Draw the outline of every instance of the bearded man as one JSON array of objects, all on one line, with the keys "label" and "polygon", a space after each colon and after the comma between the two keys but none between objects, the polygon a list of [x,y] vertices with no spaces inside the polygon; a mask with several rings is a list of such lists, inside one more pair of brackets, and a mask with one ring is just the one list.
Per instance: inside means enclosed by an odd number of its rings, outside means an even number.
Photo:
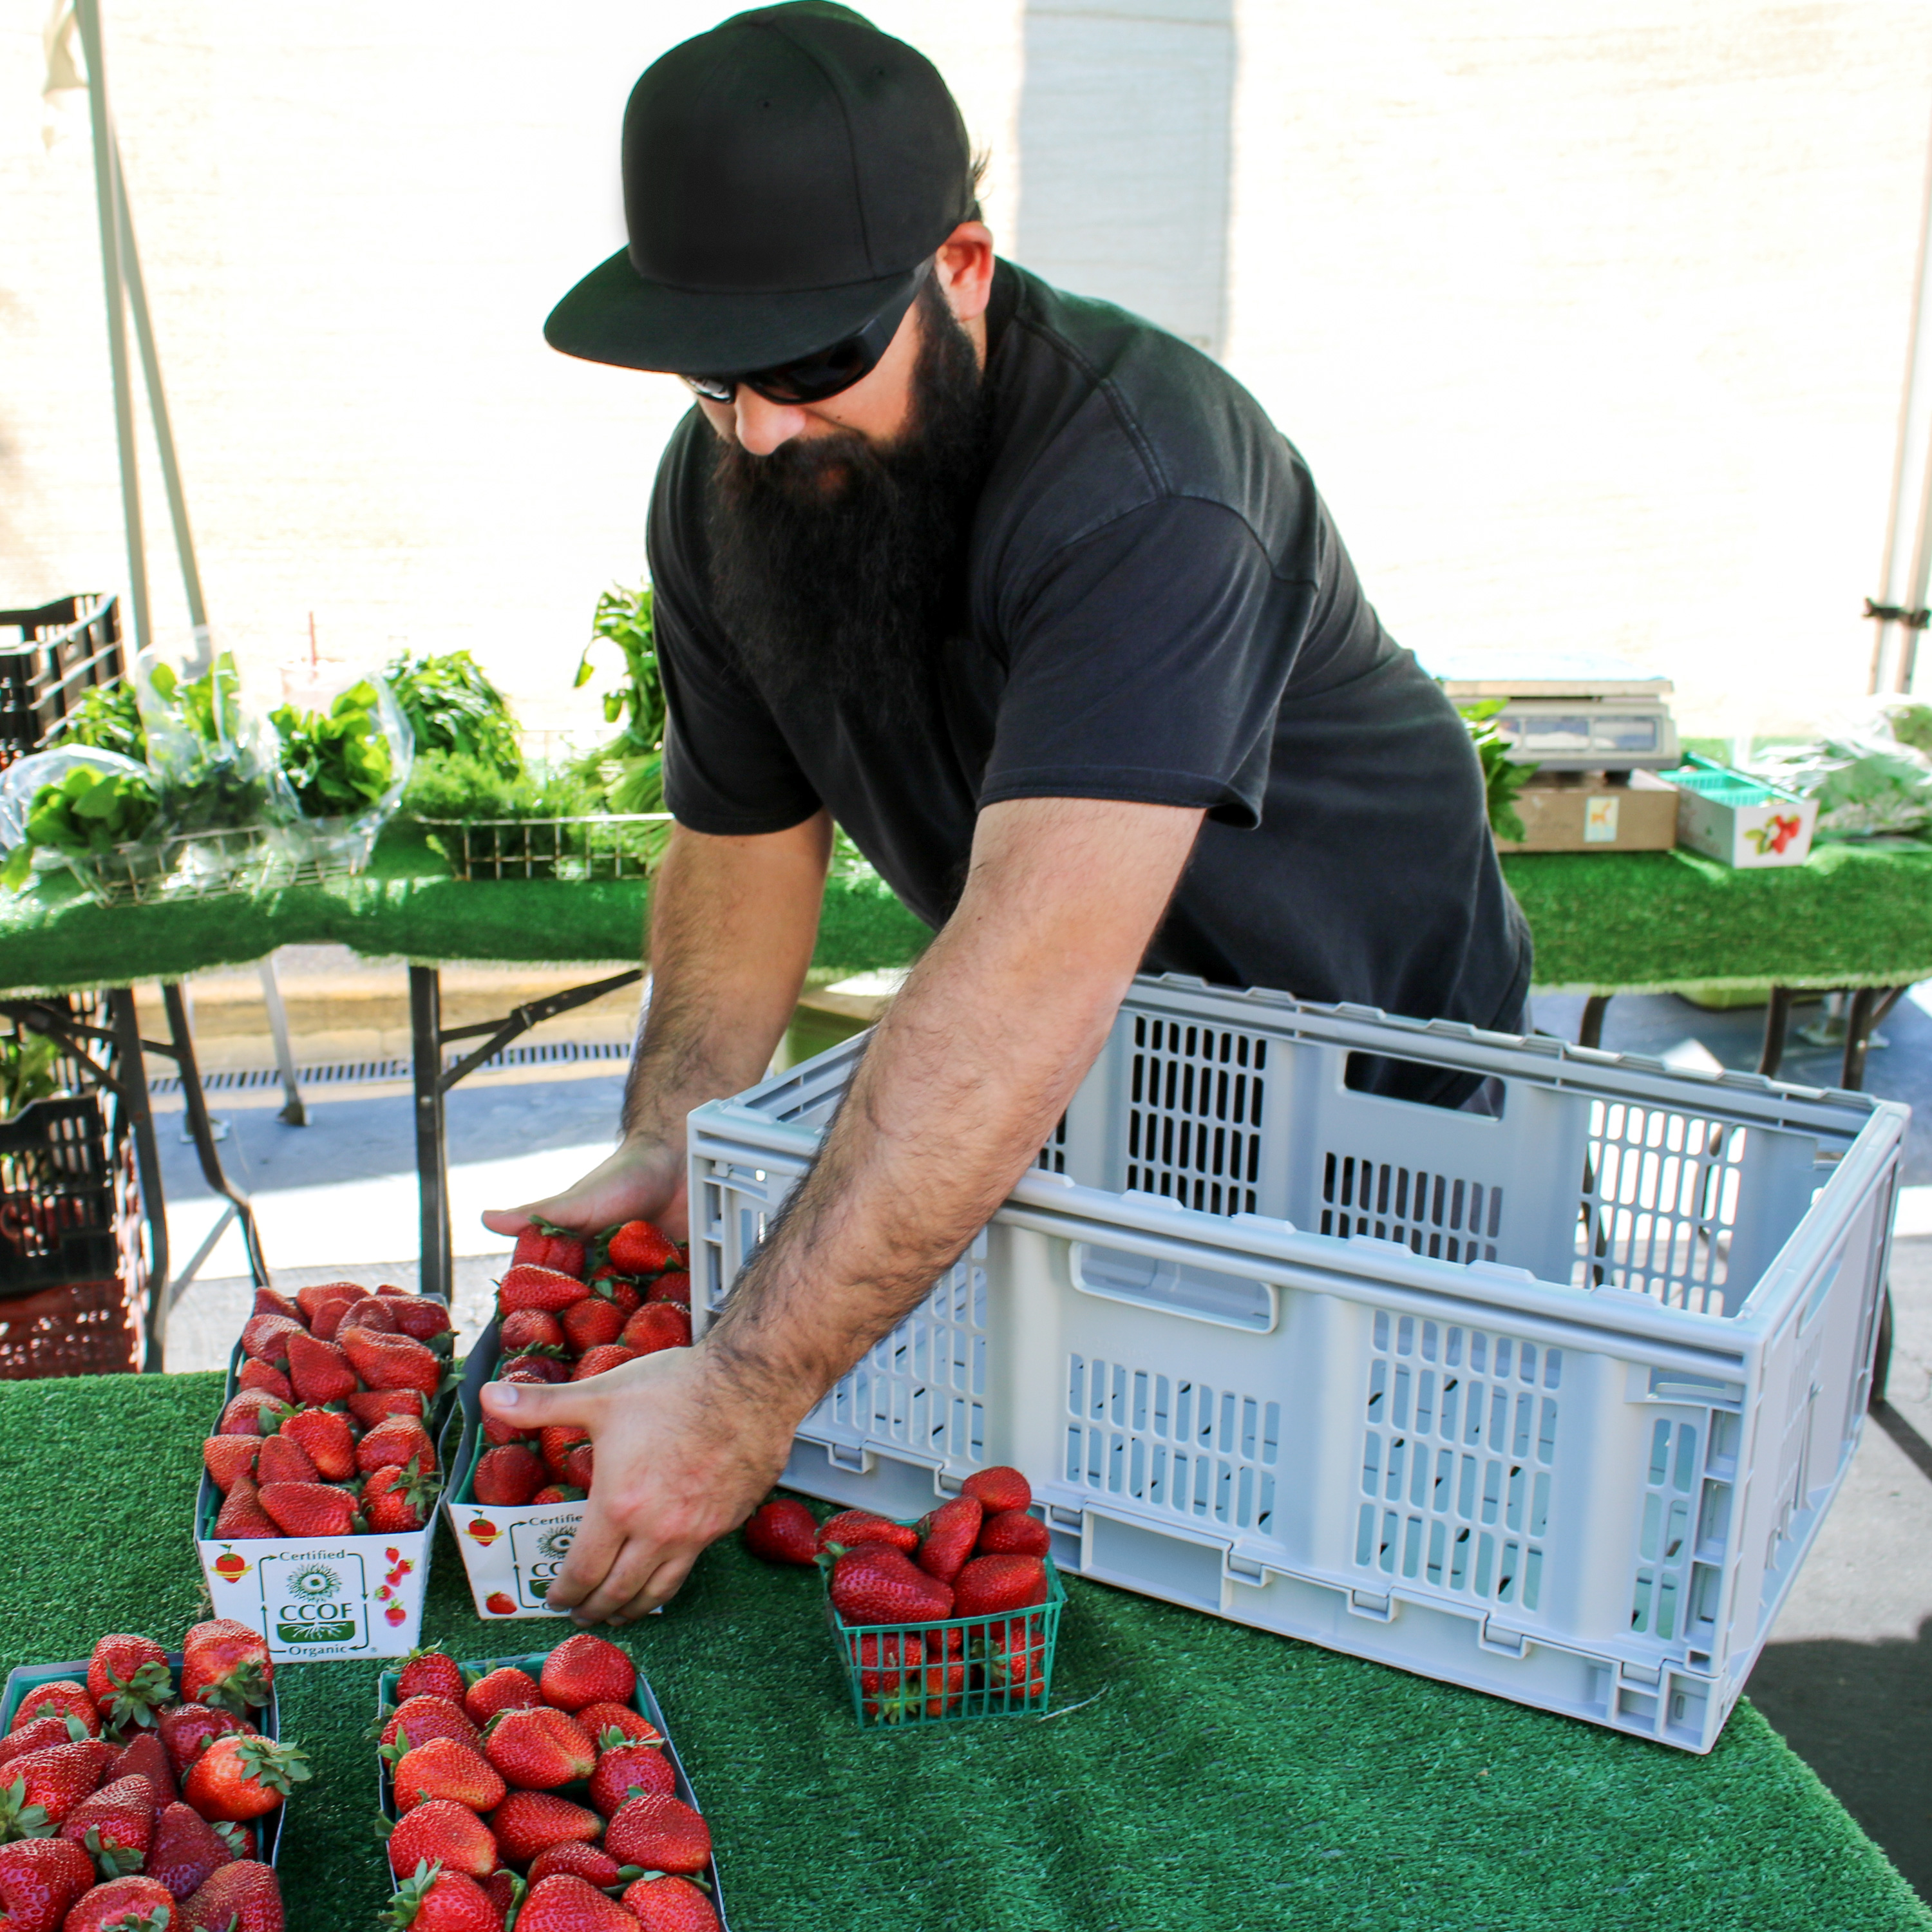
[{"label": "bearded man", "polygon": [[[533,1216],[584,1230],[640,1216],[682,1234],[687,1114],[763,1077],[811,960],[836,820],[935,935],[878,1027],[820,1154],[704,1340],[568,1386],[490,1385],[491,1413],[520,1427],[574,1424],[596,1442],[596,1474],[582,1528],[549,1598],[584,1622],[638,1617],[674,1594],[704,1545],[742,1520],[784,1466],[796,1427],[838,1376],[913,1308],[996,1210],[1052,1131],[1141,969],[1520,1030],[1530,964],[1527,931],[1499,875],[1467,732],[1438,688],[1380,627],[1299,454],[1214,361],[1122,309],[1063,293],[994,255],[959,113],[932,65],[842,6],[798,0],[741,14],[665,54],[638,82],[625,115],[622,162],[629,244],[570,292],[546,325],[552,345],[590,360],[680,375],[696,396],[661,460],[648,530],[658,646],[668,701],[665,794],[676,822],[653,896],[649,1010],[628,1079],[621,1146],[574,1189],[488,1221],[514,1234]],[[1383,1062],[1362,1077],[1388,1094],[1453,1106],[1470,1096],[1411,1064]]]}]

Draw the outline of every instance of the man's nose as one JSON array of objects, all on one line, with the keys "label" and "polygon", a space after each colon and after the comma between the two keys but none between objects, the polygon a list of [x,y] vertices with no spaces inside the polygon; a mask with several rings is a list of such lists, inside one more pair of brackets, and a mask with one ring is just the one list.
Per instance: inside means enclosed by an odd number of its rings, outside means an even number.
[{"label": "man's nose", "polygon": [[745,383],[738,384],[734,400],[736,438],[741,446],[752,455],[766,456],[800,433],[806,422],[806,412],[799,407],[776,404],[758,395]]}]

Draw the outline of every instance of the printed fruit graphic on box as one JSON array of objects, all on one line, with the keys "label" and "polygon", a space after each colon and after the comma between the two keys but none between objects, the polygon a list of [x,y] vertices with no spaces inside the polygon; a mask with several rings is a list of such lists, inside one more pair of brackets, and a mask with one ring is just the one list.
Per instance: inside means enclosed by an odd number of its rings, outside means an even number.
[{"label": "printed fruit graphic on box", "polygon": [[624,1649],[602,1637],[579,1633],[546,1653],[460,1664],[433,1646],[382,1677],[378,1718],[380,1796],[398,1926],[499,1932],[512,1914],[520,1931],[724,1932],[726,1922],[711,1836],[650,1689]]},{"label": "printed fruit graphic on box", "polygon": [[274,1869],[284,1802],[310,1774],[305,1754],[279,1738],[272,1659],[259,1632],[216,1618],[191,1628],[174,1654],[148,1636],[120,1633],[101,1637],[86,1661],[20,1666],[9,1676],[0,1700],[0,1925],[30,1932],[122,1932],[122,1928],[238,1928],[247,1932],[282,1932],[284,1915]]}]

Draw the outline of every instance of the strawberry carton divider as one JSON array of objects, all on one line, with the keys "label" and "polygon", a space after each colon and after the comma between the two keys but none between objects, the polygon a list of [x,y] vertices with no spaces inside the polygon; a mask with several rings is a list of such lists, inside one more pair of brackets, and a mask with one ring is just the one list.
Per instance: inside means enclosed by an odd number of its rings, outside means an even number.
[{"label": "strawberry carton divider", "polygon": [[[222,1495],[204,1469],[195,1503],[195,1542],[215,1616],[231,1618],[262,1631],[274,1664],[406,1655],[418,1642],[434,1538],[434,1508],[418,1532],[333,1538],[281,1537],[224,1540],[214,1534]],[[459,1411],[445,1397],[436,1406],[445,1409],[437,1448],[440,1478],[447,1488],[448,1454]],[[242,1352],[238,1341],[232,1353],[221,1408],[236,1394]],[[437,1416],[433,1407],[428,1424],[434,1434]]]},{"label": "strawberry carton divider", "polygon": [[[663,1737],[663,1750],[676,1775],[675,1796],[693,1810],[702,1812],[663,1714],[640,1667],[630,1704]],[[458,1660],[462,1669],[484,1674],[500,1667],[512,1667],[524,1670],[533,1678],[539,1677],[548,1651],[479,1660]],[[710,1888],[711,1901],[722,1932],[730,1932],[715,1854],[704,1875]],[[379,1809],[392,1823],[397,1818],[390,1767],[378,1753]],[[384,1670],[378,1679],[378,1716],[398,1703],[398,1672]],[[564,1786],[557,1794],[590,1808],[582,1784]],[[400,1883],[392,1871],[392,1893]]]},{"label": "strawberry carton divider", "polygon": [[[68,1663],[20,1665],[10,1672],[0,1693],[0,1736],[6,1734],[20,1705],[31,1692],[49,1683],[69,1681],[85,1684],[90,1660],[85,1658]],[[277,1860],[286,1802],[255,1821],[260,1861],[273,1867]],[[250,1719],[264,1737],[280,1741],[278,1697],[272,1682],[267,1705],[253,1714]],[[184,1662],[182,1652],[167,1652],[167,1662],[178,1684]]]},{"label": "strawberry carton divider", "polygon": [[[1048,1556],[1042,1558],[1048,1593],[1041,1604],[987,1615],[910,1623],[860,1625],[848,1623],[830,1599],[830,1571],[825,1573],[826,1606],[837,1662],[848,1682],[860,1729],[886,1730],[1003,1717],[1044,1716],[1048,1708],[1060,1615],[1067,1599],[1056,1566]],[[994,1682],[994,1659],[1014,1654],[1025,1661],[1022,1682]],[[963,1666],[963,1682],[956,1689],[950,1679],[954,1666]]]},{"label": "strawberry carton divider", "polygon": [[560,1568],[583,1520],[582,1502],[504,1508],[478,1505],[473,1498],[473,1472],[484,1448],[481,1406],[482,1388],[494,1377],[501,1354],[499,1324],[494,1320],[479,1336],[466,1360],[457,1409],[463,1424],[460,1442],[445,1467],[453,1473],[443,1494],[444,1510],[463,1560],[477,1614],[488,1620],[561,1616],[544,1600],[548,1584]]}]

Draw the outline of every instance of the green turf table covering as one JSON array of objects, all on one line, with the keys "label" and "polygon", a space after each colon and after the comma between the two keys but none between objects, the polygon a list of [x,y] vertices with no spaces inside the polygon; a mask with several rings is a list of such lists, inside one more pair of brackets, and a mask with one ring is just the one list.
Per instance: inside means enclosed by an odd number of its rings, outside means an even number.
[{"label": "green turf table covering", "polygon": [[[1702,1760],[1070,1579],[1050,1717],[860,1733],[829,1649],[815,1577],[759,1565],[729,1540],[707,1554],[669,1612],[622,1636],[658,1694],[715,1834],[736,1932],[1545,1932],[1552,1928],[1666,1932],[1928,1932],[1932,1917],[1840,1808],[1748,1705],[1739,1708],[1714,1753]],[[80,1657],[109,1630],[145,1631],[171,1645],[206,1609],[189,1528],[202,1438],[222,1384],[212,1374],[0,1384],[0,1452],[10,1515],[0,1580],[0,1666]],[[368,1725],[379,1665],[374,1661],[281,1668],[284,1733],[310,1751],[316,1774],[290,1810],[280,1864],[296,1932],[363,1925],[387,1894]],[[542,1648],[568,1633],[562,1622],[478,1623],[446,1529],[436,1551],[424,1628],[464,1657]]]}]

